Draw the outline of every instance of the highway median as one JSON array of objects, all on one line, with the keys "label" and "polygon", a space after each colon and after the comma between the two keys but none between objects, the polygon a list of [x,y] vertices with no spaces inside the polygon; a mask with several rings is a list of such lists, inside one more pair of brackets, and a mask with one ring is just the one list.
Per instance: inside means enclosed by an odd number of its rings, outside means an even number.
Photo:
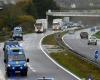
[{"label": "highway median", "polygon": [[[100,69],[98,68],[93,64],[92,64],[89,62],[79,58],[79,57],[72,53],[74,52],[70,51],[67,47],[66,49],[64,48],[60,45],[58,43],[55,36],[57,33],[55,33],[50,35],[49,35],[44,38],[42,42],[42,45],[44,45],[48,46],[53,45],[53,47],[48,47],[50,48],[45,47],[49,53],[48,56],[49,54],[51,58],[52,57],[55,61],[68,70],[74,74],[78,76],[82,79],[86,80],[90,77],[94,79],[95,80],[100,80],[100,75],[99,77]],[[58,33],[62,36],[61,37],[65,34],[67,33],[65,32],[60,32]],[[55,48],[56,45],[56,52],[53,52]],[[59,50],[60,47],[61,50]],[[57,48],[58,46],[58,50]],[[51,50],[48,50],[49,49]]]}]

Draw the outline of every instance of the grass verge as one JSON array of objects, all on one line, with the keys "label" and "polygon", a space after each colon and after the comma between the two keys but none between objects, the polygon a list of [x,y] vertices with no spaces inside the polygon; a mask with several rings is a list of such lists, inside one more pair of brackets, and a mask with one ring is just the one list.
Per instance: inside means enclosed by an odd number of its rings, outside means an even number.
[{"label": "grass verge", "polygon": [[100,39],[100,31],[95,34],[93,35],[95,36],[99,39]]},{"label": "grass verge", "polygon": [[42,44],[44,45],[48,45],[46,44],[51,45],[57,45],[57,42],[56,42],[54,34],[50,34],[52,35],[49,35],[43,39]]},{"label": "grass verge", "polygon": [[[81,59],[80,59],[67,49],[61,52],[53,53],[50,54],[50,56],[60,64],[67,69],[81,78],[86,78],[90,75],[92,75],[92,77],[96,80],[100,80],[100,77],[99,72],[100,74],[100,69],[96,67],[96,66]],[[54,37],[54,34],[50,35],[44,38],[43,43],[44,44],[53,45],[57,45],[57,43]],[[61,33],[62,36],[64,33]]]}]

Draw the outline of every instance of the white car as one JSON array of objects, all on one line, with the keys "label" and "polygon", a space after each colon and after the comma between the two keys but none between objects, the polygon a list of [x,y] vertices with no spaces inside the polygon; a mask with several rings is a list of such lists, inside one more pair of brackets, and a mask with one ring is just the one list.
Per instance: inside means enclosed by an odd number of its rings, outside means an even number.
[{"label": "white car", "polygon": [[75,32],[75,30],[73,29],[71,29],[69,30],[68,31],[69,34],[74,34]]},{"label": "white car", "polygon": [[90,36],[88,40],[88,45],[92,44],[97,45],[97,38],[94,36]]}]

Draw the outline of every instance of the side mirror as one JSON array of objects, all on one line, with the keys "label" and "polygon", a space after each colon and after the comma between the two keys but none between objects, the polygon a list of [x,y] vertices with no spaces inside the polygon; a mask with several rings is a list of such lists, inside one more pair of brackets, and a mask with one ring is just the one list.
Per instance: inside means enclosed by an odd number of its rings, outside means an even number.
[{"label": "side mirror", "polygon": [[29,62],[29,58],[27,58],[27,62]]},{"label": "side mirror", "polygon": [[6,60],[4,58],[4,63],[6,63]]}]

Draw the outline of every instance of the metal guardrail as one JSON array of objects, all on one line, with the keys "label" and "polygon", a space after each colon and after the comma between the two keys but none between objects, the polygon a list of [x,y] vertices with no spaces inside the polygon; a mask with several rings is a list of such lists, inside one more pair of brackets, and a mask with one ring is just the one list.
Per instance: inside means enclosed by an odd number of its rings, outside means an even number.
[{"label": "metal guardrail", "polygon": [[60,33],[55,33],[55,38],[59,46],[66,50],[66,49],[73,53],[74,55],[85,61],[87,61],[92,64],[93,64],[97,67],[100,68],[100,64],[90,59],[89,59],[83,55],[82,55],[75,51],[71,49],[67,46],[66,46],[62,40],[62,35],[61,37]]}]

